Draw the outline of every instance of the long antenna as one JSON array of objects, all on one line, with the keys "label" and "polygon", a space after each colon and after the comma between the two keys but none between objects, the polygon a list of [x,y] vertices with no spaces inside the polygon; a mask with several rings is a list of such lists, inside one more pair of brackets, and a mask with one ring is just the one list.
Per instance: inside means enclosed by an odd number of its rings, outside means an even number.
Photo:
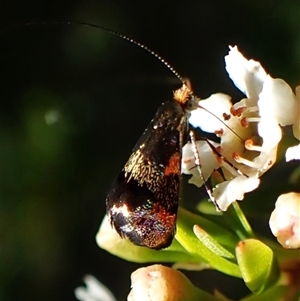
[{"label": "long antenna", "polygon": [[[109,33],[125,40],[135,45],[149,53],[155,57],[167,67],[182,83],[182,84],[186,84],[187,83],[185,79],[176,71],[174,67],[173,67],[163,58],[154,51],[147,46],[123,34],[100,25],[97,25],[92,23],[77,21],[51,21],[49,22],[31,22],[25,23],[25,26],[50,25],[79,25],[87,27],[90,27],[105,31]],[[213,116],[217,119],[227,128],[234,134],[242,141],[244,140],[227,125],[227,124],[214,114],[200,105],[198,107],[204,110]]]},{"label": "long antenna", "polygon": [[[149,53],[155,57],[167,67],[183,84],[187,84],[187,81],[163,58],[154,51],[147,46],[123,34],[100,25],[97,25],[92,23],[77,21],[47,21],[43,22],[30,22],[23,24],[14,26],[16,27],[27,26],[55,25],[82,25],[80,26],[90,27],[105,31],[109,33],[125,40],[135,45]],[[234,134],[242,141],[244,140],[236,133],[223,121],[217,116],[205,108],[200,105],[198,106],[213,116],[217,119],[227,128]]]},{"label": "long antenna", "polygon": [[27,26],[31,26],[52,25],[79,25],[87,27],[90,27],[105,31],[109,33],[125,40],[135,45],[149,53],[155,57],[167,67],[184,85],[186,82],[182,76],[163,58],[154,51],[145,45],[131,38],[116,31],[107,28],[103,26],[98,25],[91,23],[76,21],[51,21],[47,22],[29,22],[24,24],[18,25],[16,25],[16,27]]}]

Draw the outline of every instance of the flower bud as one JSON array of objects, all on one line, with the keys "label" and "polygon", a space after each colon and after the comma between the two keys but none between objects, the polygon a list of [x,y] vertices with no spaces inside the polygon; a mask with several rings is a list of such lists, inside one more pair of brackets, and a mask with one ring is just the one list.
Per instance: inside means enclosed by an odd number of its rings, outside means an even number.
[{"label": "flower bud", "polygon": [[286,194],[282,194],[277,200],[275,206],[275,210],[272,212],[269,223],[272,233],[276,236],[279,243],[285,248],[291,248],[296,249],[300,247],[300,227],[299,223],[300,213],[300,193],[291,192]]},{"label": "flower bud", "polygon": [[215,297],[195,287],[181,272],[165,266],[159,265],[154,265],[141,268],[131,274],[132,289],[128,297],[127,301],[141,301],[139,300],[148,301],[184,301],[188,300],[191,301],[195,300],[210,301],[216,300]]}]

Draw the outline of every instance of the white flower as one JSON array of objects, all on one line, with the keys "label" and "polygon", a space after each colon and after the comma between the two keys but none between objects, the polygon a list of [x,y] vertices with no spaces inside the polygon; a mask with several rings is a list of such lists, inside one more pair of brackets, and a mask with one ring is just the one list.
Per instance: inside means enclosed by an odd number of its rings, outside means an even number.
[{"label": "white flower", "polygon": [[263,117],[267,116],[271,116],[282,126],[290,125],[294,124],[297,118],[299,111],[299,103],[296,98],[296,95],[292,91],[290,87],[284,80],[280,79],[274,79],[268,75],[265,80],[262,90],[260,94],[258,103],[260,111],[260,116]]},{"label": "white flower", "polygon": [[230,47],[229,55],[225,56],[226,69],[231,79],[234,83],[236,87],[240,90],[250,99],[257,98],[259,94],[262,90],[263,84],[267,75],[260,63],[253,60],[248,60],[239,52],[237,47]]},{"label": "white flower", "polygon": [[75,289],[75,295],[78,300],[83,301],[116,301],[115,297],[113,295],[108,289],[107,287],[106,287],[95,278],[91,275],[87,275],[84,277],[84,281],[86,285],[86,287],[79,287]]},{"label": "white flower", "polygon": [[[189,180],[189,183],[193,184],[199,187],[203,184],[203,182],[199,175],[197,168],[193,168],[195,167],[194,151],[191,143],[187,143],[183,148],[182,152],[182,156],[183,160],[182,161],[181,172],[187,174],[192,174],[192,176]],[[203,161],[201,168],[203,175],[204,179],[208,179],[215,168],[216,169],[220,167],[215,157],[206,141],[197,141],[197,145],[198,149],[201,154],[201,161]],[[218,145],[217,143],[212,143],[216,148]]]},{"label": "white flower", "polygon": [[[191,115],[189,119],[189,123],[196,127],[201,127],[202,131],[213,133],[218,129],[224,129],[224,124],[216,118],[216,116],[222,120],[223,120],[223,113],[230,115],[230,110],[232,106],[231,97],[225,94],[221,93],[212,94],[208,99],[203,99],[200,103],[202,108],[206,110],[200,109],[194,110]],[[214,115],[210,114],[211,111]]]},{"label": "white flower", "polygon": [[291,193],[284,194],[278,197],[275,205],[275,209],[272,213],[269,222],[270,228],[274,236],[276,236],[279,243],[285,248],[291,248],[295,249],[300,248],[300,225],[299,221],[300,217],[300,193],[291,192]]},{"label": "white flower", "polygon": [[[282,136],[281,126],[292,125],[296,127],[297,121],[299,128],[300,102],[286,82],[280,79],[274,79],[268,75],[259,62],[252,60],[247,60],[238,50],[236,46],[230,48],[229,54],[225,58],[227,72],[235,84],[247,97],[232,105],[229,95],[219,93],[199,102],[199,108],[191,112],[190,122],[194,127],[198,127],[207,132],[215,133],[221,140],[218,148],[219,156],[215,154],[211,155],[215,159],[209,159],[209,155],[205,153],[206,159],[202,159],[201,146],[199,149],[201,164],[216,168],[222,167],[224,178],[224,183],[220,183],[213,191],[213,195],[221,209],[225,210],[235,199],[242,200],[245,193],[256,189],[259,184],[259,177],[276,163],[277,148]],[[194,174],[190,181],[195,184],[202,183],[197,179],[197,169],[186,169],[186,162],[189,161],[189,168],[195,165],[189,152],[187,158],[183,148],[182,173]],[[210,174],[205,173],[207,178]],[[207,160],[212,160],[209,164]]]},{"label": "white flower", "polygon": [[258,187],[260,182],[259,178],[253,177],[247,177],[240,175],[229,181],[225,181],[219,184],[217,184],[213,194],[216,199],[221,210],[226,211],[229,205],[236,200],[243,200],[245,193],[252,191]]}]

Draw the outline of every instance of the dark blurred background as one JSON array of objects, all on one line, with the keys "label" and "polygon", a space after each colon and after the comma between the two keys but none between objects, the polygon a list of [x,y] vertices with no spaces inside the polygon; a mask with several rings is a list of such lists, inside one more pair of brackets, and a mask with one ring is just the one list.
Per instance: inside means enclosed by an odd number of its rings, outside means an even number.
[{"label": "dark blurred background", "polygon": [[[140,265],[129,263],[114,257],[98,248],[95,242],[95,235],[105,212],[105,197],[111,183],[127,159],[133,146],[153,116],[159,104],[172,96],[172,91],[180,86],[180,82],[163,64],[134,45],[100,30],[76,25],[64,26],[49,25],[21,26],[27,22],[67,21],[72,20],[102,25],[130,36],[155,50],[183,75],[190,78],[198,95],[203,98],[220,91],[230,94],[238,101],[242,96],[227,77],[223,59],[228,50],[228,45],[237,45],[246,56],[259,60],[272,76],[284,78],[294,89],[300,78],[300,1],[226,1],[222,0],[188,1],[59,1],[23,0],[1,2],[1,64],[1,295],[1,300],[75,300],[73,290],[81,284],[83,275],[90,272],[111,289],[119,300],[125,300],[130,287],[129,274]],[[232,298],[239,298],[248,292],[240,282],[226,277],[216,280],[216,272],[189,273],[195,284],[210,290],[216,287]],[[291,188],[279,185],[271,188],[275,200],[279,193],[287,191]],[[271,175],[275,180],[284,175],[279,163]],[[265,209],[272,210],[273,202]],[[262,227],[267,228],[267,219]],[[243,287],[239,292],[237,285]]]}]

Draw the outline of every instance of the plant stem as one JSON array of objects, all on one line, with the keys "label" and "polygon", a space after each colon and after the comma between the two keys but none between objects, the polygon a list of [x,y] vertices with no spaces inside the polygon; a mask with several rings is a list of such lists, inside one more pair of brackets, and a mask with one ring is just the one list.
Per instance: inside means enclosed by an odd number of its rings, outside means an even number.
[{"label": "plant stem", "polygon": [[237,235],[240,239],[254,238],[256,236],[255,235],[251,227],[241,209],[238,203],[239,202],[233,202],[231,206],[227,211],[229,215],[229,217],[227,214],[227,218],[230,220],[230,224]]}]

